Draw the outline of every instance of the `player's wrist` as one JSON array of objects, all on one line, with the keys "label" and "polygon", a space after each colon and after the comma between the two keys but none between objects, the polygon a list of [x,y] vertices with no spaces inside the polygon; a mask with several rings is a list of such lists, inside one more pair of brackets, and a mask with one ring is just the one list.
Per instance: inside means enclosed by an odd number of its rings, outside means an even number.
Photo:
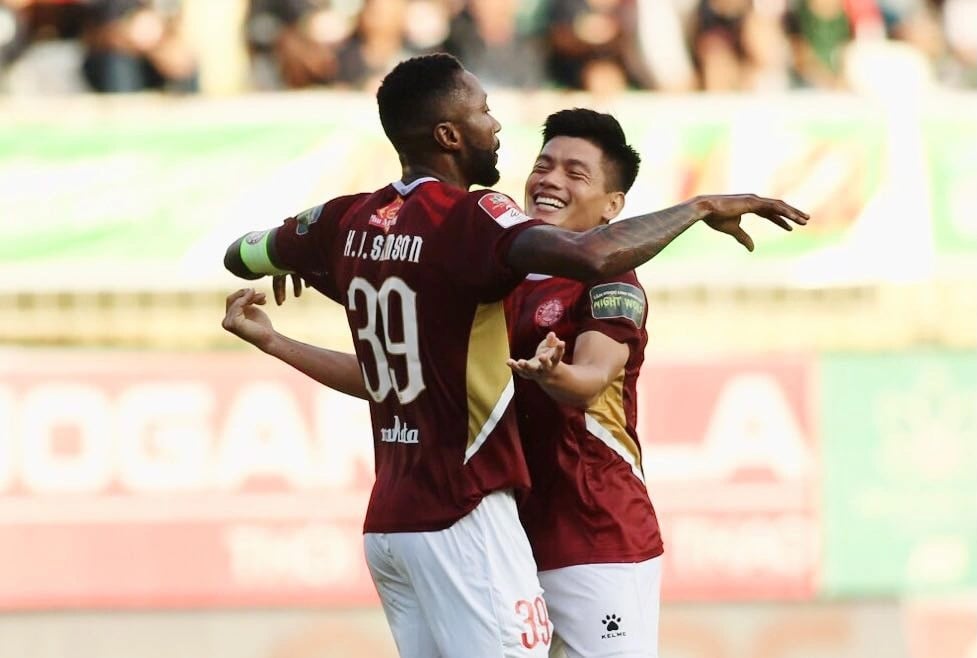
[{"label": "player's wrist", "polygon": [[715,210],[711,198],[706,195],[700,195],[695,197],[687,202],[692,209],[696,221],[706,220]]},{"label": "player's wrist", "polygon": [[280,355],[285,344],[283,337],[274,330],[268,330],[254,335],[250,341],[255,347],[268,354],[276,357]]}]

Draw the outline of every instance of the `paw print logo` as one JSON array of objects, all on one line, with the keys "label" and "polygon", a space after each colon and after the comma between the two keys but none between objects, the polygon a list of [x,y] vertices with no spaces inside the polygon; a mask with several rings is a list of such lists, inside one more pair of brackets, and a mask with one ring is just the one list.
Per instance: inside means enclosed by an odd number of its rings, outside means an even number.
[{"label": "paw print logo", "polygon": [[622,619],[615,614],[609,614],[611,615],[606,615],[602,622],[605,627],[606,631],[617,631],[620,627],[619,623]]}]

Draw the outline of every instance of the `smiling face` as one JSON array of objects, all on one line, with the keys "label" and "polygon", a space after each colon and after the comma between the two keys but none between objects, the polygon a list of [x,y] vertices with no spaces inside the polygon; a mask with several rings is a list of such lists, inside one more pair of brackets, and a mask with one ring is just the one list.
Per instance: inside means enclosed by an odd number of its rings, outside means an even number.
[{"label": "smiling face", "polygon": [[579,137],[557,136],[545,143],[525,184],[525,208],[530,216],[573,231],[584,231],[611,220],[619,214],[624,204],[624,193],[620,191],[609,191],[608,173],[603,151],[591,141]]}]

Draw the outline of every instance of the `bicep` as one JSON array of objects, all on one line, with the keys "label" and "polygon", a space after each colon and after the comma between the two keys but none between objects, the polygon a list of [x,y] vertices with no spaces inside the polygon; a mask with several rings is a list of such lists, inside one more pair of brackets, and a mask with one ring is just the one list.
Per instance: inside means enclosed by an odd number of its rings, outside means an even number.
[{"label": "bicep", "polygon": [[583,333],[577,338],[574,348],[573,359],[573,365],[590,368],[598,372],[604,381],[611,382],[624,370],[630,355],[630,349],[628,345],[620,342],[599,331],[591,330]]},{"label": "bicep", "polygon": [[588,248],[590,243],[580,239],[579,234],[549,225],[541,224],[527,228],[514,238],[505,256],[506,264],[510,267],[521,272],[547,274],[580,280],[590,280],[596,278],[600,272],[598,261]]}]

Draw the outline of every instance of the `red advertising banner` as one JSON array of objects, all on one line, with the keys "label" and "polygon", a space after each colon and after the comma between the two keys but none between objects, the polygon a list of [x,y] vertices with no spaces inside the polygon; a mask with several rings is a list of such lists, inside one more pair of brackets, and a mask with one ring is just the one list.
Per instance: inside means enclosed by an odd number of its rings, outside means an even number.
[{"label": "red advertising banner", "polygon": [[661,523],[665,546],[663,596],[675,600],[772,599],[805,599],[813,597],[820,557],[819,468],[812,407],[812,360],[782,357],[747,361],[713,360],[707,362],[654,360],[646,364],[639,380],[639,432],[644,444],[644,465],[649,491]]},{"label": "red advertising banner", "polygon": [[[0,352],[0,610],[87,607],[133,608],[375,604],[376,598],[362,554],[361,523],[374,476],[367,404],[328,390],[280,363],[251,352],[184,354],[28,350]],[[639,380],[645,470],[666,543],[664,596],[671,599],[810,598],[821,550],[816,486],[818,469],[811,412],[811,363],[800,358],[763,361],[703,363],[650,361]]]},{"label": "red advertising banner", "polygon": [[132,607],[339,604],[373,603],[377,600],[362,556],[361,523],[372,480],[372,449],[367,404],[327,390],[272,360],[247,353],[160,355],[142,353],[10,352],[0,355],[0,609],[90,606]]}]

